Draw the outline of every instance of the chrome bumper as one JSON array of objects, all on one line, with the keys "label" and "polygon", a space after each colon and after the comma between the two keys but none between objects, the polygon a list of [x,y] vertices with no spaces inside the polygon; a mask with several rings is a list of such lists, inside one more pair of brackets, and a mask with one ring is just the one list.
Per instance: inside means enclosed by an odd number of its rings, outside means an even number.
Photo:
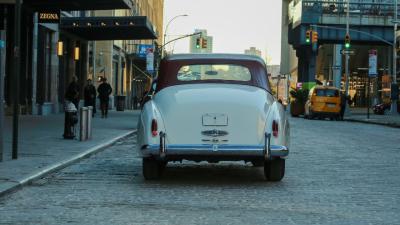
[{"label": "chrome bumper", "polygon": [[181,155],[190,156],[225,156],[248,157],[265,158],[265,161],[275,157],[279,157],[283,158],[288,156],[289,150],[286,146],[274,145],[270,145],[270,135],[266,133],[265,145],[241,145],[219,144],[209,144],[187,145],[169,145],[165,143],[165,134],[161,134],[160,140],[160,144],[143,146],[142,150],[142,154],[144,157],[153,156],[163,158],[170,156],[177,156]]}]

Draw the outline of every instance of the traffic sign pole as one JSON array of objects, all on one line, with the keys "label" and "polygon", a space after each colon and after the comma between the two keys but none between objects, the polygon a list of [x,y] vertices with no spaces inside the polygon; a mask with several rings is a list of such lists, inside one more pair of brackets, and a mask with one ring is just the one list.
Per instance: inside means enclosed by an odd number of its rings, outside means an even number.
[{"label": "traffic sign pole", "polygon": [[378,66],[377,59],[377,51],[376,49],[372,49],[370,50],[369,51],[369,63],[368,78],[368,82],[367,89],[368,87],[367,94],[367,119],[371,118],[370,117],[370,111],[371,99],[370,95],[371,83],[371,77],[376,77],[377,75],[377,64]]},{"label": "traffic sign pole", "polygon": [[367,94],[367,119],[370,119],[370,101],[371,103],[370,96],[370,85],[371,87],[370,82],[370,78],[372,77],[368,76],[368,84],[367,89],[368,87]]},{"label": "traffic sign pole", "polygon": [[[345,57],[346,60],[345,65],[346,82],[345,83],[345,96],[347,100],[349,93],[349,78],[350,80],[349,73],[349,61],[350,57],[349,54],[346,54]],[[349,14],[350,6],[349,8],[350,0],[347,0],[347,4],[346,21],[346,34],[349,34]],[[348,101],[346,101],[345,114],[348,115],[350,114]]]},{"label": "traffic sign pole", "polygon": [[4,90],[3,85],[4,87],[2,68],[1,69],[2,61],[2,50],[4,46],[4,41],[2,40],[0,40],[0,163],[3,159],[3,155],[4,141],[4,100],[3,96],[4,94]]}]

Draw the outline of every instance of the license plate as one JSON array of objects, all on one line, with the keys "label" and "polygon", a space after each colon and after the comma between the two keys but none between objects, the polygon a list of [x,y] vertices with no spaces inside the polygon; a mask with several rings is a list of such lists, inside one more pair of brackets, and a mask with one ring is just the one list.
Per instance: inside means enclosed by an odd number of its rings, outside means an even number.
[{"label": "license plate", "polygon": [[328,103],[327,106],[331,108],[337,107],[336,106],[336,104]]},{"label": "license plate", "polygon": [[228,124],[228,119],[227,115],[223,114],[222,114],[209,113],[202,116],[202,122],[203,126],[227,126]]}]

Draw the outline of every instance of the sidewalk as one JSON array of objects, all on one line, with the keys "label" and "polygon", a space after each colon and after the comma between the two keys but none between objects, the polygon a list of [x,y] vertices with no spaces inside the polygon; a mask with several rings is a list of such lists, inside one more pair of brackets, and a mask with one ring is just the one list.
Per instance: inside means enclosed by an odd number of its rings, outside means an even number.
[{"label": "sidewalk", "polygon": [[370,116],[368,120],[367,117],[367,109],[365,108],[352,108],[350,109],[351,115],[349,116],[345,116],[345,120],[347,121],[365,123],[381,125],[400,128],[400,115],[392,115],[388,114],[382,115],[377,115],[373,113],[372,108],[370,111]]},{"label": "sidewalk", "polygon": [[140,111],[126,111],[122,112],[110,111],[107,119],[99,118],[98,113],[93,120],[93,135],[92,139],[84,142],[63,139],[64,114],[60,114],[42,117],[42,116],[20,116],[19,151],[17,160],[11,160],[12,124],[12,117],[6,117],[5,126],[5,141],[3,162],[0,162],[0,196],[1,196],[51,172],[64,167],[78,160],[94,153],[110,145],[119,139],[133,133],[136,127]]}]

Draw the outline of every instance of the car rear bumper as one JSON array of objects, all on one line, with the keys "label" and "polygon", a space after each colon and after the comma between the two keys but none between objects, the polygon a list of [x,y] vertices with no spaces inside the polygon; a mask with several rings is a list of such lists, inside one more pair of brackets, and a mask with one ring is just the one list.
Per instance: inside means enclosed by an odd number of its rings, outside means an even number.
[{"label": "car rear bumper", "polygon": [[334,117],[339,115],[340,114],[340,110],[336,111],[332,111],[330,112],[324,111],[312,111],[312,115],[315,116],[331,117]]},{"label": "car rear bumper", "polygon": [[214,157],[218,159],[232,159],[237,160],[253,158],[266,159],[266,160],[279,157],[284,158],[288,156],[289,150],[286,146],[276,145],[269,145],[270,136],[266,135],[266,141],[265,145],[241,145],[219,144],[209,144],[187,145],[166,145],[162,137],[160,139],[160,144],[143,146],[141,150],[143,157],[151,157],[171,159],[177,159],[181,158],[184,159],[197,158],[195,157],[212,159]]}]

